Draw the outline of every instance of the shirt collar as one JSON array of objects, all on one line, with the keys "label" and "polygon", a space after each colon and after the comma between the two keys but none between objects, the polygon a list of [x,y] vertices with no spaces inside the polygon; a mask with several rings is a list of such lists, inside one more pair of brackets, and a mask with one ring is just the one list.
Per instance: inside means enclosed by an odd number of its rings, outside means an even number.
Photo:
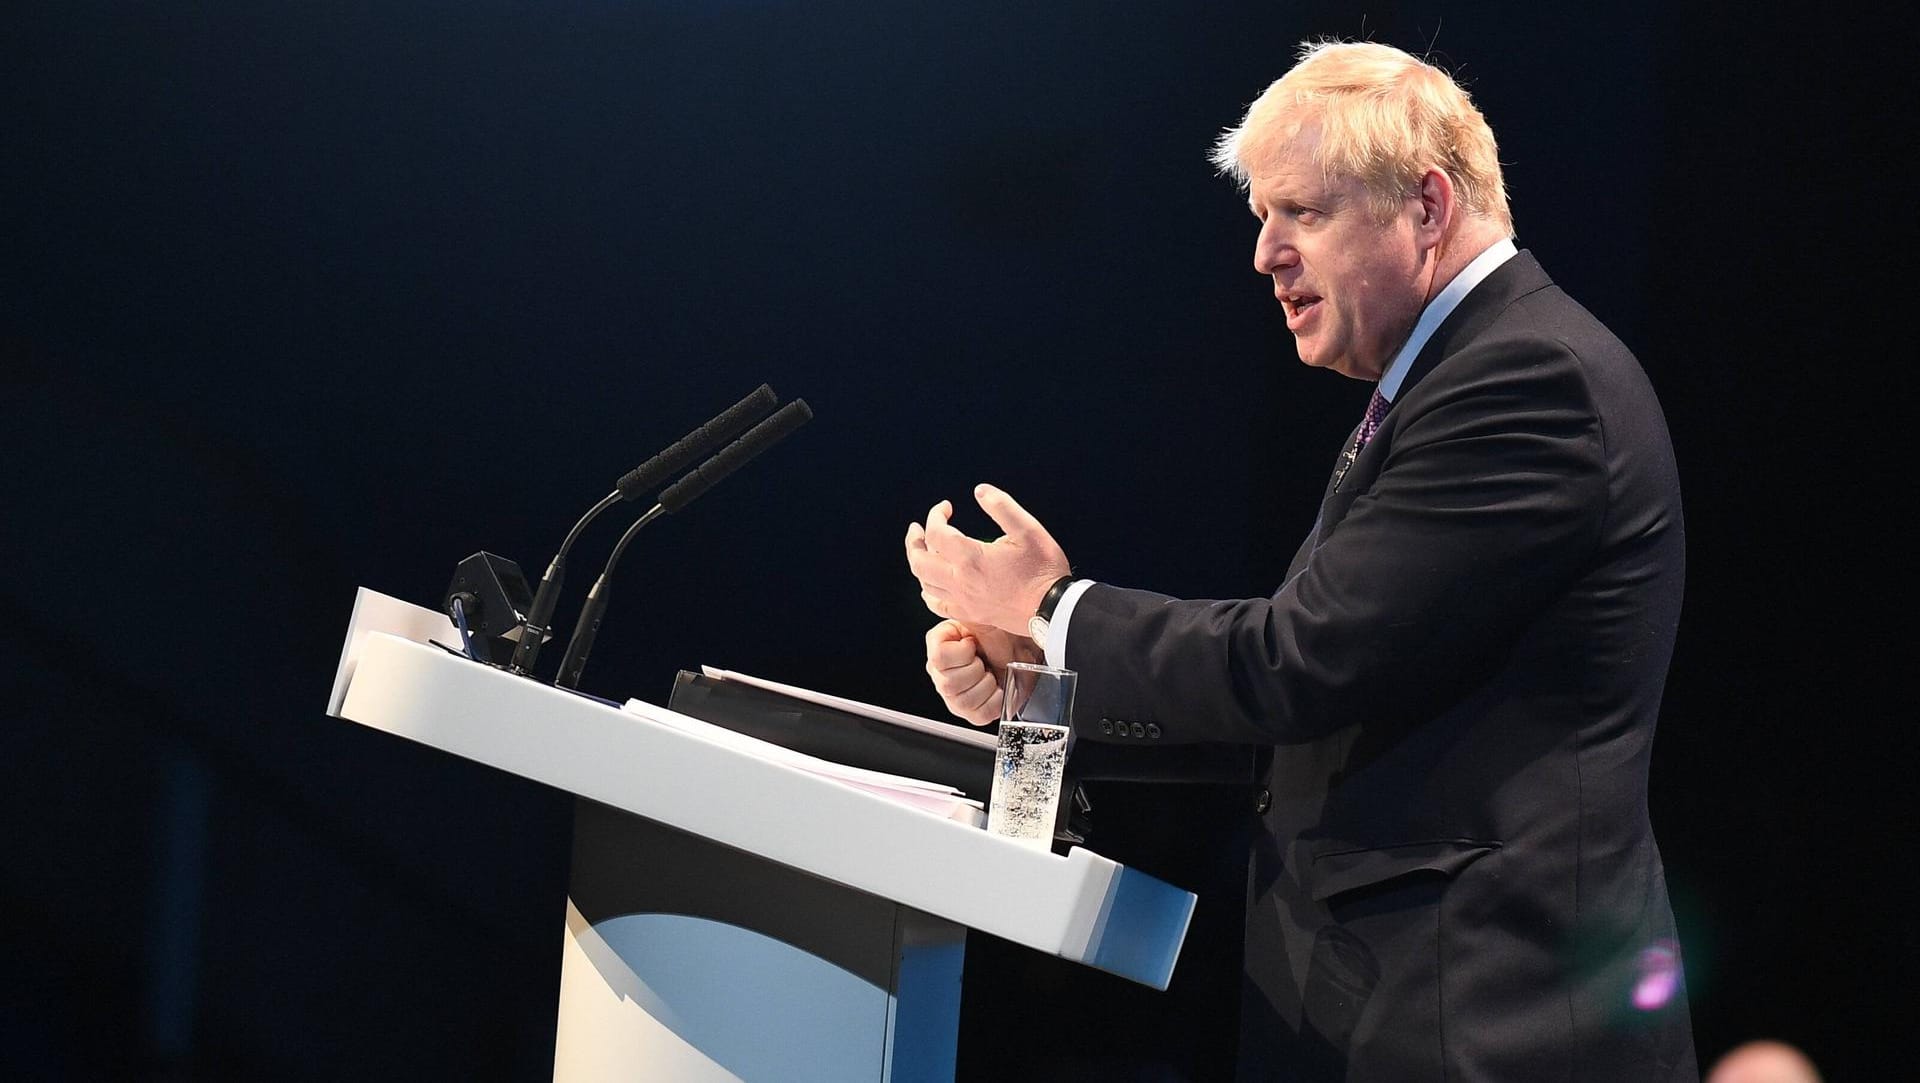
[{"label": "shirt collar", "polygon": [[1518,252],[1512,240],[1504,238],[1489,247],[1463,268],[1423,310],[1409,338],[1389,364],[1378,384],[1378,390],[1387,401],[1393,402],[1414,360],[1437,329],[1472,289]]}]

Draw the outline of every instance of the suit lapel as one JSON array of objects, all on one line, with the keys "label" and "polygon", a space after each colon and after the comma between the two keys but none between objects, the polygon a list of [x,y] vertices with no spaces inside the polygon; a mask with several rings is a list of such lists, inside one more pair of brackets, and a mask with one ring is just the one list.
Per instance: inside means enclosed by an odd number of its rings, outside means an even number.
[{"label": "suit lapel", "polygon": [[1311,530],[1297,550],[1290,563],[1283,583],[1290,580],[1304,568],[1308,559],[1321,540],[1333,496],[1343,477],[1352,464],[1349,453],[1357,442],[1360,427],[1358,423],[1343,444],[1341,452],[1323,492],[1318,514]]},{"label": "suit lapel", "polygon": [[1484,331],[1510,304],[1553,283],[1529,251],[1523,249],[1479,283],[1446,318],[1414,359],[1408,373],[1373,439],[1356,455],[1349,454],[1357,440],[1359,425],[1349,434],[1325,490],[1314,529],[1289,566],[1288,580],[1302,570],[1311,554],[1342,519],[1357,495],[1370,485],[1392,443],[1398,406],[1445,358],[1459,351]]}]

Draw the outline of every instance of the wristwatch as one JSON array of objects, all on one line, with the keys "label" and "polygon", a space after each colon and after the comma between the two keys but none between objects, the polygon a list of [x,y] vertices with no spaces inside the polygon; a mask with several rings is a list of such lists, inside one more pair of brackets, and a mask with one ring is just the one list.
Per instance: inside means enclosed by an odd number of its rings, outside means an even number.
[{"label": "wristwatch", "polygon": [[1042,599],[1035,615],[1030,618],[1028,624],[1029,635],[1042,651],[1046,650],[1051,618],[1061,598],[1074,581],[1074,577],[1070,574],[1061,576],[1052,583]]}]

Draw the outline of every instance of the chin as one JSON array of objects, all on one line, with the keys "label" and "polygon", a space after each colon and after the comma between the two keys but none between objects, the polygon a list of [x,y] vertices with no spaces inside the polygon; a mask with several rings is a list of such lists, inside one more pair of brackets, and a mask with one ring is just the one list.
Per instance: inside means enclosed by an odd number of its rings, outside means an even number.
[{"label": "chin", "polygon": [[1377,380],[1377,374],[1369,375],[1366,367],[1355,362],[1351,359],[1345,357],[1323,361],[1319,366],[1345,377],[1361,380]]}]

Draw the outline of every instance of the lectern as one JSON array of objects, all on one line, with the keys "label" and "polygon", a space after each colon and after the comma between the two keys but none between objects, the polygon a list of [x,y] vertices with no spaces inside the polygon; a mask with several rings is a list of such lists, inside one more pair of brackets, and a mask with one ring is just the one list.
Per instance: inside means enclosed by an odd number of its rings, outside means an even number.
[{"label": "lectern", "polygon": [[[567,791],[578,797],[554,1061],[555,1080],[758,1081],[950,1080],[954,1075],[965,931],[974,929],[1165,990],[1196,901],[1190,893],[1076,847],[1063,855],[1033,848],[598,700],[545,685],[459,656],[447,648],[457,634],[443,615],[363,589],[357,597],[329,708],[331,714]],[[1019,989],[970,989],[968,996],[1021,997]],[[1036,1023],[1051,1016],[1053,1005],[1036,1005]]]}]

